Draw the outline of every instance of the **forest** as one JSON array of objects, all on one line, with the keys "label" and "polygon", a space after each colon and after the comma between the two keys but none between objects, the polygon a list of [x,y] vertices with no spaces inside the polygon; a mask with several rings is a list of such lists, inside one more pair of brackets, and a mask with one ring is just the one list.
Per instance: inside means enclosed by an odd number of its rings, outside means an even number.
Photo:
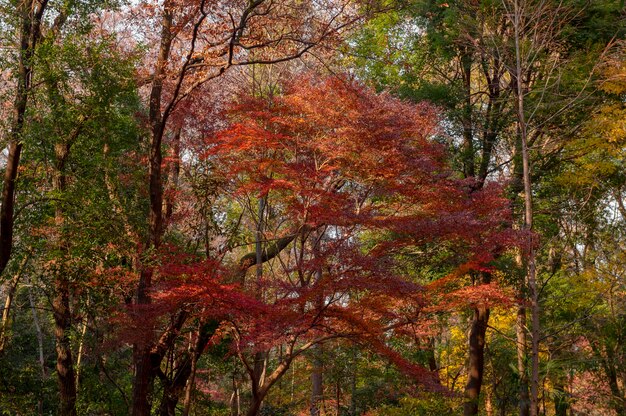
[{"label": "forest", "polygon": [[626,416],[626,199],[626,42],[625,0],[42,0],[0,0],[0,415],[317,416]]}]

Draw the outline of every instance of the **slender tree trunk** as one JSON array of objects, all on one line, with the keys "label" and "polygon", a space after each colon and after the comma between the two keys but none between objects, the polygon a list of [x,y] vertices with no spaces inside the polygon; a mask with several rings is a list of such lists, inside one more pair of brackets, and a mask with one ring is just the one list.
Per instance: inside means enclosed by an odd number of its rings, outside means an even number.
[{"label": "slender tree trunk", "polygon": [[[527,366],[526,364],[527,356],[527,312],[525,302],[525,297],[526,277],[523,277],[519,285],[519,291],[521,303],[518,305],[516,319],[516,342],[517,368],[519,376],[519,416],[529,416],[530,412],[530,403]],[[524,270],[524,265],[521,251],[516,255],[516,261],[520,269]]]},{"label": "slender tree trunk", "polygon": [[[263,296],[261,288],[263,273],[263,240],[265,207],[267,202],[266,196],[260,196],[258,203],[258,209],[257,216],[258,218],[255,241],[256,263],[256,279],[254,288],[257,299],[262,300]],[[254,359],[253,383],[257,392],[261,391],[265,383],[265,379],[267,368],[267,364],[268,352],[264,351],[255,352]],[[254,392],[253,404],[258,401],[258,410],[262,404],[263,396]]]},{"label": "slender tree trunk", "polygon": [[175,131],[172,140],[170,156],[171,159],[168,168],[169,172],[168,177],[168,184],[167,184],[169,191],[166,196],[165,207],[165,223],[170,223],[172,215],[174,211],[175,199],[174,193],[178,186],[181,165],[180,164],[181,127],[178,127]]},{"label": "slender tree trunk", "polygon": [[336,404],[335,408],[336,414],[338,416],[341,414],[341,379],[338,377],[336,381],[336,386],[335,384],[336,390],[336,396],[335,398]]},{"label": "slender tree trunk", "polygon": [[517,310],[516,325],[516,336],[517,342],[516,346],[517,358],[517,367],[519,375],[519,412],[520,416],[529,416],[530,408],[530,403],[528,385],[528,379],[526,367],[527,348],[526,329],[526,309],[524,305],[519,305]]},{"label": "slender tree trunk", "polygon": [[9,288],[2,313],[0,332],[0,355],[3,354],[7,344],[8,338],[8,333],[12,324],[11,323],[11,311],[13,302],[19,282],[28,262],[30,255],[26,255],[23,259],[18,269],[18,270],[9,284]]},{"label": "slender tree trunk", "polygon": [[4,307],[2,313],[0,332],[0,354],[3,354],[6,347],[8,336],[9,328],[11,325],[11,319],[10,319],[13,300],[16,292],[19,281],[19,274],[16,274],[10,282],[8,282],[8,290],[6,298]]},{"label": "slender tree trunk", "polygon": [[[529,416],[530,412],[530,402],[527,363],[528,351],[527,332],[528,334],[527,321],[527,308],[526,299],[527,277],[526,273],[521,273],[518,284],[518,296],[521,302],[517,305],[516,320],[516,342],[517,370],[519,377],[519,395],[518,408],[520,416]],[[513,162],[513,171],[509,197],[515,210],[518,209],[520,202],[519,197],[523,192],[524,188],[523,177],[523,165],[521,136],[518,125],[518,134],[515,142]],[[515,257],[515,261],[517,266],[521,272],[525,271],[526,267],[524,260],[522,250],[517,250]],[[520,212],[515,211],[515,217],[524,218],[523,210]],[[523,224],[520,226],[516,226],[515,230],[525,226]]]},{"label": "slender tree trunk", "polygon": [[528,238],[527,253],[528,258],[527,262],[528,284],[530,293],[532,326],[531,331],[531,369],[530,392],[530,416],[537,416],[538,408],[539,368],[539,342],[540,330],[538,294],[536,278],[536,267],[535,248],[532,240],[533,218],[531,173],[527,134],[527,126],[525,116],[523,75],[524,71],[522,67],[520,37],[521,37],[523,8],[520,7],[519,0],[514,1],[514,28],[516,63],[516,73],[517,113],[519,130],[522,147],[523,179],[524,189],[525,229],[529,234]]},{"label": "slender tree trunk", "polygon": [[[247,416],[254,416],[258,414],[264,400],[272,386],[281,379],[288,370],[293,360],[299,353],[294,355],[293,349],[289,348],[285,357],[270,374],[264,377],[263,383],[258,385],[252,382],[252,398],[247,412],[246,413]],[[253,381],[256,377],[255,372],[248,369],[248,373]]]},{"label": "slender tree trunk", "polygon": [[603,369],[605,374],[605,378],[611,393],[611,399],[610,404],[617,415],[622,415],[626,414],[626,398],[623,389],[620,389],[620,380],[618,376],[619,369],[621,368],[619,360],[616,360],[614,347],[606,344],[602,345],[602,342],[590,342],[590,346],[597,361],[601,363]]},{"label": "slender tree trunk", "polygon": [[[20,136],[23,129],[23,119],[26,108],[26,91],[21,91],[18,87],[18,95],[23,93],[23,102],[16,105],[16,110],[19,114],[17,117],[18,121],[12,132],[9,144],[0,208],[0,274],[4,271],[12,253],[13,241],[14,213],[15,193],[17,174],[20,158],[22,146]],[[30,68],[27,75],[30,85]]]},{"label": "slender tree trunk", "polygon": [[290,397],[290,401],[293,402],[294,401],[295,391],[295,374],[297,363],[298,362],[294,362],[293,365],[291,375],[291,382]]},{"label": "slender tree trunk", "polygon": [[264,220],[266,201],[266,196],[259,197],[258,206],[258,210],[257,214],[258,218],[255,241],[256,267],[256,283],[255,291],[257,298],[261,299],[262,295],[260,288],[261,281],[263,273],[263,242]]},{"label": "slender tree trunk", "polygon": [[185,394],[183,406],[183,416],[188,416],[190,412],[191,407],[193,390],[194,390],[196,372],[198,359],[201,353],[201,349],[200,351],[194,351],[194,358],[191,364],[191,370],[187,384],[185,390]]},{"label": "slender tree trunk", "polygon": [[41,391],[47,375],[45,363],[43,340],[43,335],[39,321],[38,313],[37,313],[33,296],[32,291],[32,286],[28,278],[28,287],[29,303],[30,305],[37,337],[38,349],[38,360],[40,365],[41,373],[41,383],[42,387],[38,396],[38,411],[40,415],[43,415],[43,395]]},{"label": "slender tree trunk", "polygon": [[484,372],[484,356],[486,333],[490,311],[489,308],[481,307],[474,308],[474,318],[471,326],[469,338],[469,353],[468,376],[468,381],[466,385],[464,395],[465,399],[464,404],[464,416],[469,416],[478,415],[480,394]]},{"label": "slender tree trunk", "polygon": [[464,112],[462,120],[463,128],[463,164],[465,177],[475,177],[474,141],[472,102],[471,86],[472,82],[472,57],[471,53],[466,46],[463,46],[461,52],[461,59],[462,75],[464,91]]},{"label": "slender tree trunk", "polygon": [[135,368],[133,386],[133,401],[132,416],[150,416],[152,405],[152,384],[154,380],[154,371],[148,346],[141,346],[135,346],[134,358]]},{"label": "slender tree trunk", "polygon": [[[80,338],[78,350],[76,362],[76,386],[77,392],[80,388],[81,364],[82,364],[84,353],[85,340],[88,324],[88,317],[85,317],[85,321],[83,323],[80,335]],[[87,301],[87,307],[89,304]]]},{"label": "slender tree trunk", "polygon": [[163,383],[163,396],[160,405],[159,412],[160,416],[175,416],[176,412],[176,407],[178,403],[178,393],[167,383]]},{"label": "slender tree trunk", "polygon": [[[312,365],[311,384],[312,388],[311,392],[310,413],[311,416],[320,416],[322,412],[323,406],[323,354],[322,345],[319,344],[312,347]],[[317,239],[314,247],[313,248],[313,254],[316,259],[320,256],[320,246],[322,244],[324,232],[322,231]],[[313,285],[318,285],[322,278],[322,271],[319,267],[315,272]],[[323,297],[318,296],[316,300],[317,308],[323,308],[324,301]]]},{"label": "slender tree trunk", "polygon": [[485,395],[485,410],[486,416],[493,416],[494,414],[493,405],[493,401],[492,396],[493,398],[493,393],[491,390],[487,390],[486,394]]},{"label": "slender tree trunk", "polygon": [[29,281],[28,293],[29,295],[29,303],[31,308],[31,312],[33,316],[33,320],[35,327],[37,337],[38,347],[38,360],[40,365],[41,371],[42,379],[46,377],[46,370],[44,354],[43,343],[43,334],[36,309],[31,286]]},{"label": "slender tree trunk", "polygon": [[[0,275],[4,271],[10,259],[13,247],[14,215],[15,207],[16,183],[22,148],[22,135],[24,128],[25,118],[32,81],[33,63],[36,48],[41,38],[41,24],[48,5],[48,0],[25,0],[17,3],[20,24],[19,45],[19,55],[17,69],[17,86],[14,103],[8,143],[8,151],[5,168],[2,191],[0,195]],[[54,26],[58,30],[65,20],[66,12],[62,11],[55,22]]]},{"label": "slender tree trunk", "polygon": [[350,416],[356,416],[356,402],[357,380],[357,371],[358,365],[356,348],[353,347],[352,365],[351,380],[350,379],[351,384],[350,389],[351,387],[350,410]]},{"label": "slender tree trunk", "polygon": [[289,357],[282,361],[272,373],[267,376],[263,385],[257,387],[253,384],[251,401],[246,416],[254,416],[258,415],[264,400],[272,386],[282,377],[289,368],[290,365],[295,357],[292,350],[288,352]]},{"label": "slender tree trunk", "polygon": [[441,381],[439,373],[439,368],[436,357],[435,353],[436,341],[434,337],[430,337],[427,342],[426,351],[428,362],[428,366],[430,371],[435,375],[437,384],[441,384]]},{"label": "slender tree trunk", "polygon": [[231,416],[240,416],[241,412],[240,399],[240,393],[238,384],[236,380],[235,374],[233,374],[232,383],[233,388],[233,392],[231,398]]},{"label": "slender tree trunk", "polygon": [[[268,354],[265,350],[254,353],[254,360],[251,375],[251,386],[252,398],[247,413],[248,416],[252,416],[257,415],[265,395],[265,380],[267,367],[267,360]],[[255,251],[256,279],[254,283],[254,293],[257,299],[261,300],[263,296],[261,289],[261,283],[263,272],[264,253],[263,240],[264,218],[266,202],[266,196],[261,196],[258,201],[257,220],[257,226],[255,234]],[[241,276],[245,280],[245,268]],[[246,282],[243,279],[242,284]]]},{"label": "slender tree trunk", "polygon": [[31,41],[33,17],[31,13],[33,6],[34,0],[21,2],[22,7],[20,11],[22,22],[20,38],[20,53],[18,71],[17,89],[13,112],[13,124],[9,138],[8,151],[2,190],[0,206],[0,274],[4,271],[11,255],[13,244],[14,210],[16,181],[22,146],[21,137],[24,126],[24,119],[26,111],[28,95],[30,88],[32,73],[31,61],[34,53]]}]

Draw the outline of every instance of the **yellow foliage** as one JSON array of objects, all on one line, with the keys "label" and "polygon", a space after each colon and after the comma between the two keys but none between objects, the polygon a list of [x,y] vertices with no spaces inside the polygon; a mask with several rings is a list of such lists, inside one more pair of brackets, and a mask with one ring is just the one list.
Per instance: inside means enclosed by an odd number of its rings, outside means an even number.
[{"label": "yellow foliage", "polygon": [[[459,325],[458,322],[453,323],[451,322],[449,327],[448,341],[446,347],[441,351],[440,358],[441,367],[440,376],[442,381],[449,386],[453,380],[464,367],[467,353],[467,335],[463,329],[463,325]],[[462,391],[463,383],[457,382],[455,386],[457,391]],[[460,318],[457,316],[450,319],[454,321]]]},{"label": "yellow foliage", "polygon": [[600,88],[607,93],[618,94],[622,94],[626,93],[626,62],[619,57],[617,57],[607,62],[603,72],[603,81]]}]

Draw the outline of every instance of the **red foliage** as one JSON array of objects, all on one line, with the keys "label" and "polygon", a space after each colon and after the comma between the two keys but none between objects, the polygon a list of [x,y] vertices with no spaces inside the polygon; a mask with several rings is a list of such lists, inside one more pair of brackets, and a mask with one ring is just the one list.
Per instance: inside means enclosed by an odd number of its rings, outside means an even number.
[{"label": "red foliage", "polygon": [[[445,149],[433,141],[438,121],[436,109],[425,104],[414,105],[370,90],[343,78],[316,79],[305,78],[285,88],[285,94],[270,100],[244,96],[228,113],[231,123],[227,128],[208,138],[205,157],[212,160],[226,182],[226,190],[236,199],[249,200],[262,197],[272,202],[272,214],[278,227],[273,234],[266,232],[268,240],[301,229],[300,256],[283,252],[280,272],[264,276],[255,287],[269,308],[251,320],[236,323],[242,348],[266,349],[272,345],[294,339],[309,340],[334,335],[363,340],[414,376],[416,380],[432,387],[434,380],[428,371],[410,364],[387,346],[379,337],[390,331],[401,334],[403,325],[423,318],[436,287],[423,287],[397,271],[395,255],[416,247],[439,245],[457,253],[458,268],[451,278],[475,271],[491,271],[490,260],[516,243],[516,236],[508,232],[509,214],[507,202],[496,183],[476,192],[469,182],[455,178],[447,167]],[[462,288],[457,285],[441,304],[449,308],[463,304],[506,302],[508,297],[494,285]]]},{"label": "red foliage", "polygon": [[[241,267],[236,257],[228,263],[217,259],[201,260],[166,247],[158,257],[151,304],[132,311],[137,334],[146,322],[185,308],[197,314],[230,323],[238,351],[260,351],[281,343],[306,346],[332,337],[344,337],[367,344],[428,388],[438,388],[436,378],[428,370],[407,361],[384,342],[388,336],[428,335],[429,312],[483,302],[504,302],[508,298],[495,286],[463,287],[463,274],[490,270],[490,260],[515,243],[515,236],[506,231],[509,217],[506,201],[495,183],[475,192],[470,183],[454,177],[447,165],[445,148],[433,141],[438,121],[436,109],[426,104],[414,105],[371,90],[343,78],[316,79],[305,78],[285,88],[285,93],[270,100],[244,96],[227,113],[229,126],[207,138],[205,157],[210,161],[225,193],[235,202],[241,201],[242,209],[252,211],[248,202],[263,196],[270,208],[264,235],[268,241],[295,234],[292,244],[276,257],[275,264],[254,281],[230,283]],[[408,250],[418,251],[425,247],[441,247],[454,254],[456,270],[440,283],[422,287],[413,277],[403,275],[398,266],[399,255]],[[449,289],[444,283],[454,280]],[[291,357],[302,352],[296,348]]]}]

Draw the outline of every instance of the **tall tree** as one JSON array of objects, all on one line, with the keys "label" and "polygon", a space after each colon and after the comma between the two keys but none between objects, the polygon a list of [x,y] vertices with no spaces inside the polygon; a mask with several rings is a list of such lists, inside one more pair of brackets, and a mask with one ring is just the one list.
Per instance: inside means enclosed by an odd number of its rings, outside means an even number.
[{"label": "tall tree", "polygon": [[[382,299],[393,295],[380,287],[368,287],[376,277],[385,279],[390,289],[405,293],[399,286],[414,284],[401,278],[394,283],[393,277],[384,278],[379,273],[393,270],[393,256],[407,246],[460,240],[469,253],[456,260],[472,267],[488,262],[497,246],[508,244],[500,234],[500,225],[507,215],[495,188],[467,194],[467,182],[447,178],[440,148],[426,140],[433,127],[428,120],[429,109],[425,106],[414,108],[383,95],[378,97],[337,80],[325,81],[303,80],[294,91],[265,105],[260,101],[248,100],[239,106],[235,125],[218,136],[217,146],[208,153],[220,157],[229,169],[221,176],[233,178],[234,196],[258,218],[252,193],[265,202],[270,193],[277,199],[272,210],[276,223],[288,229],[288,237],[273,234],[269,252],[279,260],[287,279],[285,283],[264,279],[264,299],[278,297],[272,307],[277,309],[257,324],[236,323],[237,332],[241,338],[244,328],[249,334],[241,342],[249,343],[256,329],[262,340],[272,338],[277,330],[289,338],[278,367],[266,376],[266,384],[256,391],[256,370],[243,352],[238,352],[252,379],[254,400],[248,414],[256,414],[261,400],[298,354],[330,337],[366,337],[377,351],[387,354],[398,364],[407,366],[415,377],[432,386],[437,386],[436,378],[426,370],[409,367],[403,359],[374,336],[382,329],[370,320],[359,324],[359,314],[385,314]],[[367,229],[394,235],[395,239],[360,248],[352,240]],[[415,319],[399,315],[388,324],[395,329]],[[467,215],[476,221],[459,229],[450,226]],[[294,242],[293,250],[275,251],[273,245]],[[360,291],[371,294],[358,300],[352,298]],[[485,217],[483,209],[499,215]],[[301,348],[293,349],[296,342],[305,342]],[[362,308],[375,308],[370,312],[357,312]],[[333,327],[347,325],[341,332]],[[294,322],[302,326],[291,328]]]},{"label": "tall tree", "polygon": [[16,25],[18,29],[17,50],[17,57],[15,76],[15,95],[9,127],[7,160],[4,175],[0,206],[0,273],[5,269],[10,259],[13,246],[13,239],[16,183],[22,148],[22,135],[25,128],[27,107],[31,92],[35,51],[42,37],[42,24],[48,4],[48,0],[38,1],[33,0],[29,2],[18,2],[13,9],[13,5],[3,5],[10,16],[16,15]]},{"label": "tall tree", "polygon": [[[80,34],[67,36],[62,43],[48,43],[45,51],[40,52],[41,81],[45,87],[36,97],[40,112],[40,120],[32,123],[33,136],[31,142],[38,142],[45,148],[51,149],[51,184],[48,197],[53,207],[54,229],[49,242],[49,251],[52,255],[46,273],[50,275],[54,287],[51,305],[55,324],[57,363],[61,401],[61,414],[75,415],[77,397],[75,359],[70,336],[74,319],[71,301],[72,294],[77,292],[77,275],[88,270],[78,265],[76,257],[84,255],[95,249],[86,244],[81,246],[80,229],[82,221],[89,222],[89,216],[106,207],[99,204],[94,205],[94,212],[76,212],[71,206],[79,201],[84,202],[97,196],[84,193],[76,195],[77,185],[88,183],[104,185],[104,178],[76,167],[84,162],[75,160],[79,155],[84,158],[88,150],[100,154],[106,146],[128,146],[128,137],[115,132],[115,128],[125,125],[132,135],[133,123],[129,116],[136,108],[134,88],[130,75],[132,61],[122,58],[112,42],[107,39],[92,39],[80,40]],[[100,170],[104,161],[98,157],[92,157],[93,169]],[[101,140],[102,134],[108,127],[112,127],[105,142]],[[101,186],[100,199],[106,195],[106,186]],[[109,245],[115,242],[115,233],[110,233]],[[34,157],[48,154],[45,150]],[[104,242],[96,240],[96,244]]]},{"label": "tall tree", "polygon": [[[150,133],[148,163],[150,206],[148,230],[143,250],[148,255],[155,253],[161,245],[165,229],[163,214],[162,146],[170,118],[178,105],[207,82],[222,77],[236,66],[282,62],[300,57],[319,44],[335,40],[354,23],[371,11],[368,7],[360,7],[347,0],[322,4],[285,1],[271,2],[264,0],[229,2],[203,0],[198,4],[189,4],[179,1],[167,1],[159,11],[159,36],[157,58],[152,71],[149,98],[149,123]],[[163,358],[187,317],[187,312],[181,310],[157,342],[151,339],[134,347],[135,374],[133,392],[133,416],[149,415],[151,407],[151,386]],[[151,260],[146,258],[141,268],[136,297],[136,306],[150,305],[154,269],[150,266]]]}]

